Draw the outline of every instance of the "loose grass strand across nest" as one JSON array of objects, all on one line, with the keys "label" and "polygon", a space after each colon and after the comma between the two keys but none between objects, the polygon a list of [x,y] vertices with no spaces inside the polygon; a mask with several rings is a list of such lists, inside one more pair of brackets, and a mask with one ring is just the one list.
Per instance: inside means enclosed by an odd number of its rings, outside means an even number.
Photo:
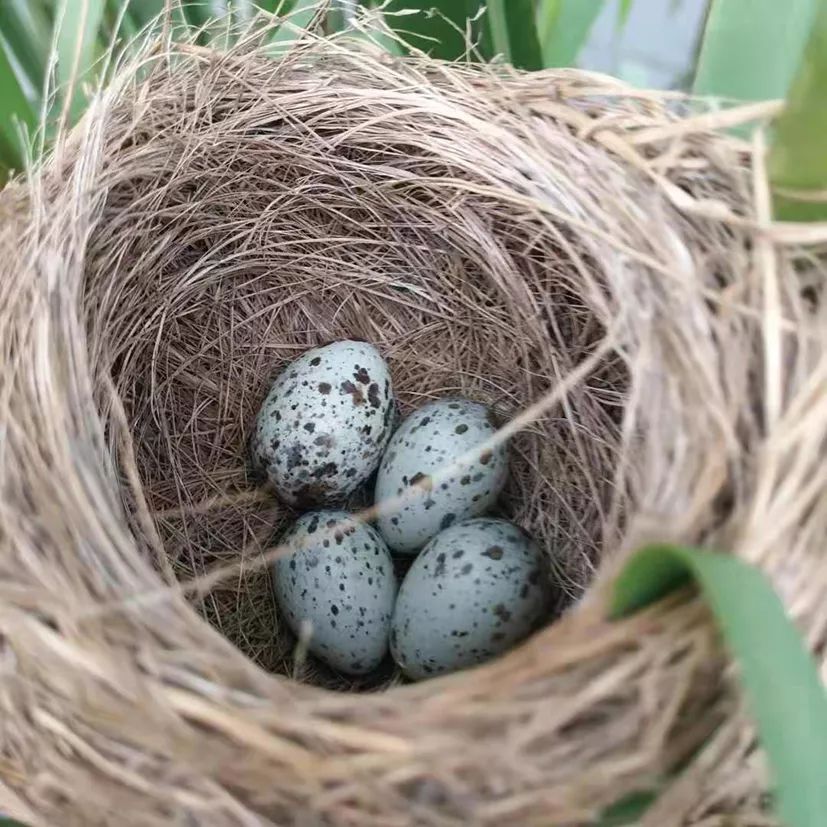
[{"label": "loose grass strand across nest", "polygon": [[[508,70],[391,59],[369,46],[308,39],[278,63],[244,47],[227,54],[169,44],[121,71],[49,160],[1,198],[0,343],[0,651],[3,665],[0,809],[36,824],[543,825],[581,824],[629,792],[662,785],[650,824],[697,823],[715,813],[759,814],[765,781],[708,615],[688,594],[618,624],[605,622],[605,586],[624,555],[647,540],[671,540],[726,549],[765,568],[815,650],[825,643],[825,378],[824,272],[815,244],[802,248],[796,228],[770,225],[760,147],[714,133],[715,115],[577,71],[517,74]],[[311,345],[346,337],[370,339],[387,354],[404,413],[429,398],[457,393],[491,402],[504,421],[546,398],[513,442],[514,474],[502,508],[545,544],[564,589],[562,619],[498,662],[432,682],[357,693],[295,657],[294,641],[277,630],[264,556],[289,513],[248,481],[244,445],[258,405],[279,368]]]}]

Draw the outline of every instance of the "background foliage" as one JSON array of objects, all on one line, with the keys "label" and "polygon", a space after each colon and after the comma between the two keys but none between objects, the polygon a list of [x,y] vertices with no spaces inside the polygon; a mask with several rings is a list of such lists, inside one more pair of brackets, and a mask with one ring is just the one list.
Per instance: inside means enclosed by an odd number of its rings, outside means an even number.
[{"label": "background foliage", "polygon": [[[326,0],[87,0],[0,0],[0,183],[15,170],[23,169],[39,124],[46,144],[57,125],[77,120],[84,111],[87,92],[111,64],[106,55],[126,48],[167,9],[170,22],[181,35],[196,35],[202,44],[224,45],[260,10],[282,23],[273,27],[274,42],[290,40],[296,30],[318,21],[327,32],[346,29],[365,6],[379,12],[396,37],[378,37],[391,50],[419,49],[444,59],[505,60],[526,70],[575,65],[597,17],[610,5],[621,28],[626,22],[636,0]],[[706,22],[698,46],[698,60],[688,81],[695,93],[737,100],[760,100],[786,96],[810,37],[813,43],[795,85],[794,104],[781,123],[773,151],[772,176],[782,194],[777,199],[779,215],[792,218],[827,219],[823,198],[827,183],[827,170],[822,149],[827,119],[824,98],[818,91],[826,87],[827,0],[662,0],[675,7],[686,1],[707,4]]]}]

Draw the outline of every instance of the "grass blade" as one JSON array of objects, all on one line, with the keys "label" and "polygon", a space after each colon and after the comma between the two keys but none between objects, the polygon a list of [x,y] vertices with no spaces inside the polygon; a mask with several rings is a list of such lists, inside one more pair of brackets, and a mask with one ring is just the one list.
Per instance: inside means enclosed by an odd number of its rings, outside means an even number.
[{"label": "grass blade", "polygon": [[[414,48],[441,59],[454,60],[463,57],[468,50],[465,35],[467,20],[475,18],[480,4],[471,0],[391,0],[385,8],[385,20],[400,38]],[[403,13],[413,10],[418,13],[412,14]],[[486,52],[485,57],[491,57]]]},{"label": "grass blade", "polygon": [[695,75],[694,92],[703,95],[712,95],[743,100],[761,100],[785,97],[798,64],[814,19],[817,0],[713,0],[708,15]]},{"label": "grass blade", "polygon": [[209,23],[212,17],[210,8],[207,0],[185,0],[181,4],[184,17],[189,26],[195,29],[202,29]]},{"label": "grass blade", "polygon": [[792,85],[785,110],[777,122],[769,159],[769,173],[774,192],[774,210],[777,218],[784,220],[827,220],[827,121],[827,0],[822,0],[801,66]]},{"label": "grass blade", "polygon": [[47,65],[51,36],[51,26],[41,6],[28,0],[0,0],[0,31],[9,48],[13,48],[15,58],[33,85],[38,88],[42,84]]},{"label": "grass blade", "polygon": [[812,660],[782,603],[762,573],[734,557],[702,550],[663,545],[647,547],[635,555],[616,580],[610,607],[611,617],[621,617],[646,606],[681,585],[694,581],[713,611],[725,641],[738,666],[744,693],[757,725],[759,736],[774,776],[779,815],[788,827],[820,827],[827,811],[827,789],[823,776],[827,761],[827,694]]},{"label": "grass blade", "polygon": [[305,30],[309,28],[315,19],[318,9],[318,0],[278,0],[270,5],[275,7],[272,13],[282,16],[288,21],[290,25],[280,25],[270,37],[270,42],[277,45],[295,40],[299,35],[299,30]]},{"label": "grass blade", "polygon": [[542,46],[543,63],[547,67],[565,67],[575,65],[577,57],[588,36],[591,29],[604,4],[604,0],[558,0],[556,11],[551,22],[551,30],[546,30]]},{"label": "grass blade", "polygon": [[643,815],[656,798],[656,794],[652,792],[640,791],[629,795],[610,807],[602,813],[596,827],[625,827],[637,824]]},{"label": "grass blade", "polygon": [[331,34],[343,31],[348,27],[345,5],[341,0],[332,0],[330,7],[324,22],[324,29],[326,33]]},{"label": "grass blade", "polygon": [[253,4],[257,8],[271,14],[284,15],[289,14],[295,4],[295,0],[259,0]]},{"label": "grass blade", "polygon": [[504,57],[507,62],[511,62],[511,48],[508,27],[507,13],[502,0],[489,0],[487,7],[488,14],[487,22],[491,35],[491,41],[495,53]]},{"label": "grass blade", "polygon": [[58,58],[57,69],[58,82],[63,96],[64,108],[71,122],[76,121],[83,112],[86,101],[81,89],[83,82],[90,80],[90,71],[100,52],[100,46],[97,40],[104,12],[104,0],[61,0],[56,20],[57,29],[56,38]]},{"label": "grass blade", "polygon": [[535,0],[488,0],[488,22],[494,51],[504,55],[506,59],[516,67],[529,70],[536,70],[543,67],[543,59],[535,21]]},{"label": "grass blade", "polygon": [[21,88],[19,80],[9,59],[4,43],[0,40],[0,185],[7,178],[10,171],[23,169],[24,156],[23,149],[20,143],[19,126],[22,125],[33,131],[37,123],[37,114]]},{"label": "grass blade", "polygon": [[138,28],[142,28],[152,21],[158,18],[165,8],[165,0],[132,0],[129,3],[129,14],[135,22]]}]

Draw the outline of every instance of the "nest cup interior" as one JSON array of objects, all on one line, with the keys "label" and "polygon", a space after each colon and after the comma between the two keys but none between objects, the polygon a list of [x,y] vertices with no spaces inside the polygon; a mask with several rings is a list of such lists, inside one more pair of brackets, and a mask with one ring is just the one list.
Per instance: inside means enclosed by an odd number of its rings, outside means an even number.
[{"label": "nest cup interior", "polygon": [[[254,563],[296,513],[256,487],[248,470],[247,440],[255,415],[275,376],[308,347],[351,337],[373,342],[388,360],[403,416],[430,399],[458,394],[491,404],[504,422],[543,395],[593,350],[605,332],[601,320],[578,285],[578,267],[567,253],[567,230],[550,228],[509,186],[491,187],[489,145],[466,144],[458,155],[439,139],[414,141],[427,112],[408,116],[405,129],[370,122],[374,114],[367,102],[343,118],[332,97],[322,95],[288,118],[275,111],[254,129],[203,127],[210,137],[176,130],[143,136],[149,151],[136,172],[111,188],[93,244],[92,262],[102,263],[88,278],[87,289],[101,300],[92,307],[92,325],[111,361],[114,382],[127,410],[143,491],[172,570],[179,580],[191,580],[243,555],[251,564],[242,575],[213,589],[200,605],[207,617],[248,655],[271,671],[294,673],[294,640],[276,618],[268,568]],[[512,472],[499,512],[526,528],[548,553],[562,605],[580,592],[599,556],[622,402],[623,370],[609,361],[512,441]],[[214,100],[215,114],[243,116],[243,101]]]},{"label": "nest cup interior", "polygon": [[[150,234],[131,240],[129,279],[160,286],[149,305],[145,290],[136,290],[131,325],[138,334],[124,337],[118,349],[117,385],[126,403],[144,491],[176,578],[190,580],[242,555],[254,561],[297,513],[254,484],[248,463],[248,435],[261,402],[279,371],[309,347],[349,337],[373,342],[389,361],[402,416],[428,400],[456,394],[489,403],[504,422],[547,391],[556,378],[590,352],[602,331],[595,318],[570,287],[560,251],[541,245],[507,203],[486,202],[487,221],[471,197],[460,207],[449,187],[439,203],[427,191],[384,194],[371,186],[357,198],[351,194],[350,167],[398,161],[405,148],[355,148],[319,159],[288,159],[275,152],[238,178],[241,190],[228,188],[221,147],[197,164],[197,182],[185,175],[164,187],[162,211],[171,217],[155,230],[172,244],[169,258],[147,272],[146,255],[157,243]],[[568,417],[555,410],[512,440],[511,479],[497,511],[527,529],[547,551],[562,604],[581,590],[600,549],[601,511],[611,467],[611,434],[617,430],[619,395],[608,381],[572,392]],[[202,602],[207,617],[249,655],[269,669],[292,673],[294,639],[275,617],[268,569],[255,565],[235,581],[219,585]],[[192,240],[189,221],[203,228],[203,241]],[[431,175],[449,176],[452,170],[431,169]],[[324,676],[317,668],[302,677]],[[340,162],[343,181],[333,177]]]},{"label": "nest cup interior", "polygon": [[[611,310],[603,267],[576,230],[541,213],[537,198],[560,202],[578,193],[573,168],[599,173],[602,152],[553,159],[507,127],[491,127],[486,111],[477,112],[469,135],[469,112],[445,111],[437,96],[420,95],[415,108],[378,89],[372,98],[355,96],[344,111],[335,83],[300,97],[300,106],[270,78],[270,95],[252,97],[241,85],[215,89],[194,116],[166,89],[154,106],[163,129],[149,116],[131,128],[87,252],[86,309],[98,361],[108,368],[127,414],[142,492],[124,483],[123,493],[137,539],[168,576],[187,582],[243,558],[243,573],[219,583],[197,602],[206,617],[252,659],[269,670],[335,686],[341,681],[311,661],[296,665],[294,638],[277,618],[269,573],[260,556],[297,514],[254,483],[249,469],[248,439],[257,411],[273,380],[288,363],[312,346],[348,338],[372,341],[389,362],[402,416],[429,400],[456,394],[489,403],[505,422],[563,382],[602,342]],[[580,594],[623,517],[613,492],[627,375],[620,357],[608,355],[511,442],[511,478],[497,510],[529,531],[548,555],[560,610]],[[155,522],[152,532],[133,515],[143,499]],[[538,194],[537,179],[560,190]]]}]

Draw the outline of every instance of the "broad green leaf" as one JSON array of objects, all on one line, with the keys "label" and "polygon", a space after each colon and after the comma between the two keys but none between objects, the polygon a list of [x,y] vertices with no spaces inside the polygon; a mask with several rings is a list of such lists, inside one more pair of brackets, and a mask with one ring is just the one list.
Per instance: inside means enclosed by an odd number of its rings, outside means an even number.
[{"label": "broad green leaf", "polygon": [[812,660],[781,602],[761,571],[732,556],[701,550],[666,545],[646,547],[634,556],[616,579],[610,606],[611,617],[618,618],[642,608],[679,587],[693,581],[707,600],[739,669],[742,685],[774,777],[779,815],[788,827],[823,827],[827,810],[827,786],[824,782],[824,769],[827,765],[827,694]]},{"label": "broad green leaf", "polygon": [[647,791],[633,793],[625,797],[604,811],[597,823],[597,827],[624,827],[636,824],[656,798],[656,793]]},{"label": "broad green leaf", "polygon": [[31,130],[35,128],[37,121],[37,116],[30,102],[22,91],[18,78],[8,58],[4,45],[0,41],[0,180],[1,185],[10,170],[22,170],[24,157],[18,131],[19,126],[24,126]]},{"label": "broad green leaf", "polygon": [[284,15],[290,13],[295,4],[295,0],[256,0],[253,6],[271,14]]},{"label": "broad green leaf", "polygon": [[783,220],[827,220],[827,0],[822,0],[801,66],[792,85],[785,110],[777,122],[769,160],[769,172],[774,191],[774,204],[776,217]]},{"label": "broad green leaf", "polygon": [[403,40],[414,48],[441,59],[452,60],[465,56],[467,50],[465,33],[467,19],[476,19],[480,4],[479,0],[390,0],[385,9],[385,18],[387,23]]},{"label": "broad green leaf", "polygon": [[[139,34],[140,27],[139,23],[131,13],[127,12],[120,17],[120,28],[117,34],[127,40],[130,40]],[[118,18],[110,24],[111,28],[115,27]],[[111,39],[111,31],[110,36]]]},{"label": "broad green leaf", "polygon": [[518,68],[533,70],[542,68],[543,60],[535,20],[534,0],[488,0],[487,24],[491,33],[491,40],[495,52],[504,55],[507,60]]},{"label": "broad green leaf", "polygon": [[[141,27],[158,18],[164,10],[166,5],[165,0],[132,0],[129,4],[129,14],[138,26]],[[115,0],[114,6],[120,5],[119,0]]]},{"label": "broad green leaf", "polygon": [[[352,37],[369,41],[391,54],[397,56],[405,54],[406,50],[397,37],[392,34],[392,30],[385,20],[383,15],[377,11],[378,5],[370,0],[353,0],[355,6],[362,6],[369,9],[374,9],[375,13],[369,16],[360,16],[356,8],[354,8],[355,17],[361,22],[358,27],[349,29]],[[348,0],[339,0],[347,4]]]},{"label": "broad green leaf", "polygon": [[295,40],[299,35],[299,31],[308,29],[316,16],[318,9],[318,0],[278,0],[270,5],[275,5],[273,12],[289,21],[288,25],[283,25],[273,32],[270,38],[271,43],[278,45]]},{"label": "broad green leaf", "polygon": [[98,36],[104,10],[104,0],[60,0],[57,17],[58,32],[56,37],[58,57],[57,72],[58,82],[71,120],[75,121],[82,114],[86,101],[81,88],[83,83],[92,80],[91,69],[99,53]]},{"label": "broad green leaf", "polygon": [[139,4],[134,0],[125,4],[116,0],[107,0],[104,4],[104,12],[98,36],[99,41],[107,45],[121,41],[117,48],[123,48],[123,43],[136,37],[140,30],[143,22],[135,14],[135,6]]},{"label": "broad green leaf", "polygon": [[797,67],[813,21],[818,0],[712,0],[702,41],[694,83],[694,93],[746,100],[765,100],[785,97]]},{"label": "broad green leaf", "polygon": [[195,29],[200,29],[208,24],[213,17],[212,12],[208,0],[182,0],[181,4],[185,19],[190,26]]},{"label": "broad green leaf", "polygon": [[566,67],[575,65],[577,57],[588,36],[590,31],[604,4],[604,0],[559,0],[557,11],[550,30],[546,32],[542,50],[544,64],[548,67]]},{"label": "broad green leaf", "polygon": [[561,0],[539,0],[537,8],[536,18],[538,33],[541,45],[549,41],[561,7]]},{"label": "broad green leaf", "polygon": [[16,60],[24,71],[32,85],[39,89],[43,83],[48,60],[51,38],[51,25],[40,4],[29,0],[0,0],[0,34],[10,49],[13,49]]},{"label": "broad green leaf", "polygon": [[343,31],[347,28],[347,22],[345,8],[341,0],[332,0],[324,22],[324,31],[330,34]]},{"label": "broad green leaf", "polygon": [[507,13],[504,0],[487,0],[487,23],[491,36],[491,41],[495,53],[501,55],[509,62],[511,61],[511,45],[509,35]]}]

